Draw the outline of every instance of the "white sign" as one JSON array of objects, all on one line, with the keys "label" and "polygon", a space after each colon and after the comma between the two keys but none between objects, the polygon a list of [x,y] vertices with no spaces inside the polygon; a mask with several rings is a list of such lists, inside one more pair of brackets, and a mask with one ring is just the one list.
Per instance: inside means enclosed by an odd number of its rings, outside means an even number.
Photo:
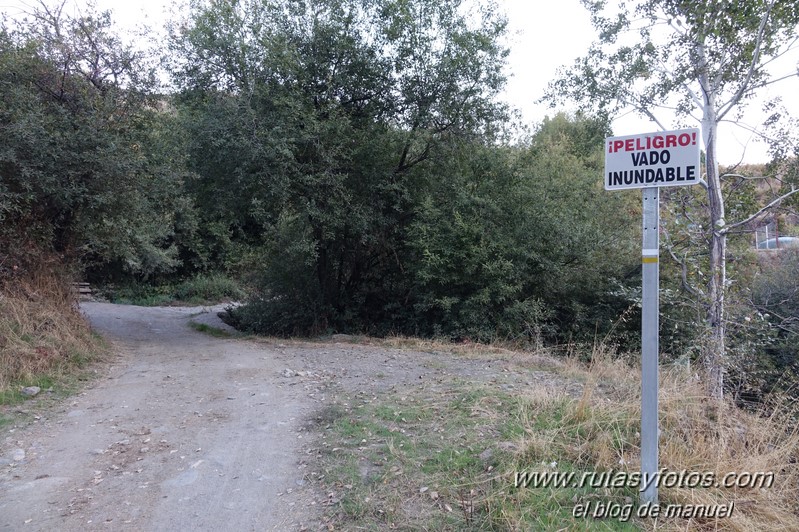
[{"label": "white sign", "polygon": [[604,185],[605,190],[616,190],[640,188],[689,185],[698,184],[700,176],[700,136],[698,128],[650,133],[618,137],[606,138]]}]

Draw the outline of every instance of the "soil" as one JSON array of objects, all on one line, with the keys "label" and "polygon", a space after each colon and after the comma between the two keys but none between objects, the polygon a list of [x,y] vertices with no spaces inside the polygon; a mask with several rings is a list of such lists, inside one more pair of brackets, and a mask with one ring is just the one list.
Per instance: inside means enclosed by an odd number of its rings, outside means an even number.
[{"label": "soil", "polygon": [[356,337],[336,336],[323,342],[302,342],[273,339],[217,338],[189,327],[192,321],[231,331],[216,315],[222,307],[141,307],[89,302],[80,305],[94,329],[111,342],[115,359],[86,390],[50,408],[38,409],[33,422],[4,428],[0,436],[0,530],[239,530],[326,530],[325,508],[331,501],[311,479],[316,425],[313,420],[327,405],[354,397],[379,398],[381,393],[406,389],[433,394],[455,381],[491,384],[510,391],[539,385],[577,394],[580,386],[544,370],[530,370],[531,360],[495,355],[467,357],[451,353],[392,348]]}]

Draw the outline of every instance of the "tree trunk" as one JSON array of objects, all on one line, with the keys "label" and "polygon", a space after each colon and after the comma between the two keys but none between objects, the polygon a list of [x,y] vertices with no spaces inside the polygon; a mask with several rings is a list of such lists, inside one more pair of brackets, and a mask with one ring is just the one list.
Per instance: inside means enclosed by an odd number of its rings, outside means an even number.
[{"label": "tree trunk", "polygon": [[726,235],[723,231],[725,224],[725,211],[718,166],[716,145],[717,123],[713,99],[708,97],[702,123],[706,149],[706,166],[711,227],[710,248],[710,277],[708,287],[708,305],[707,318],[710,331],[710,337],[703,347],[703,362],[708,393],[712,398],[719,399],[723,398],[723,388],[724,368],[726,357],[725,332],[726,246]]}]

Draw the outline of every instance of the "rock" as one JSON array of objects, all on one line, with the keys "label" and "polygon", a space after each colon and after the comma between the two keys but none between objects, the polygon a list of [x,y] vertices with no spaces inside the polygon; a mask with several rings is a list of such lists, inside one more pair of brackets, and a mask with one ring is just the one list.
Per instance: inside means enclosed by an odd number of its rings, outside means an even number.
[{"label": "rock", "polygon": [[283,377],[290,378],[296,376],[295,372],[292,370],[288,368],[287,368],[283,370],[281,374]]},{"label": "rock", "polygon": [[480,453],[479,458],[482,462],[490,462],[493,457],[493,449],[489,448]]},{"label": "rock", "polygon": [[25,450],[21,449],[15,449],[12,453],[12,460],[16,462],[20,462],[24,460],[26,456]]},{"label": "rock", "polygon": [[33,397],[37,395],[41,392],[41,388],[36,386],[28,386],[30,387],[26,387],[21,390],[21,394],[27,397]]}]

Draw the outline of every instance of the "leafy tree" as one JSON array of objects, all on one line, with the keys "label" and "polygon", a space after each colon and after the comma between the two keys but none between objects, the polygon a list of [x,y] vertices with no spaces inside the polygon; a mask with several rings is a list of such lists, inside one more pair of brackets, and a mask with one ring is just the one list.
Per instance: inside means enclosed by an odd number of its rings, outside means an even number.
[{"label": "leafy tree", "polygon": [[608,125],[602,120],[558,116],[545,120],[526,145],[512,148],[466,144],[450,160],[459,162],[448,167],[445,175],[435,176],[434,184],[419,206],[419,214],[410,230],[411,245],[417,256],[414,262],[414,284],[416,307],[423,332],[484,341],[510,339],[537,342],[592,341],[597,333],[604,337],[632,302],[621,288],[629,287],[629,272],[635,272],[635,255],[632,244],[635,227],[625,221],[632,206],[627,195],[606,195],[594,176],[602,164],[603,145]]},{"label": "leafy tree", "polygon": [[[506,23],[490,6],[468,14],[460,0],[437,2],[426,0],[327,0],[323,2],[296,1],[193,2],[190,18],[173,28],[176,81],[182,90],[180,101],[190,129],[191,166],[201,178],[190,186],[204,211],[206,206],[221,228],[234,238],[263,243],[265,269],[258,313],[267,331],[284,333],[368,326],[396,319],[396,302],[407,298],[405,231],[413,219],[415,199],[428,184],[428,170],[444,164],[442,148],[453,140],[489,136],[506,113],[494,98],[504,82],[502,71],[506,51],[498,44]],[[307,321],[285,321],[282,304],[293,307],[295,316],[308,315]],[[292,275],[282,274],[286,259],[296,272]]]},{"label": "leafy tree", "polygon": [[[584,5],[590,10],[599,38],[586,55],[552,85],[552,94],[565,94],[589,107],[597,107],[613,115],[623,108],[631,108],[668,130],[659,118],[659,108],[701,122],[706,152],[706,234],[708,257],[706,289],[695,288],[705,301],[707,322],[710,332],[703,354],[709,394],[714,397],[722,397],[726,332],[725,297],[729,282],[727,274],[727,236],[763,215],[765,208],[734,222],[727,222],[726,194],[717,159],[717,128],[722,120],[735,120],[735,113],[764,88],[783,77],[768,70],[771,62],[797,48],[796,32],[799,21],[799,6],[792,0],[759,0],[742,3],[732,3],[722,0],[699,2],[680,0],[641,0],[630,6],[622,4],[617,12],[607,15],[606,2],[585,0]],[[796,191],[792,186],[788,192],[784,187],[767,207],[775,205]]]},{"label": "leafy tree", "polygon": [[55,251],[69,263],[100,264],[115,262],[126,271],[146,275],[176,266],[176,249],[168,243],[172,235],[173,202],[178,183],[166,158],[154,156],[158,148],[152,133],[160,118],[156,101],[149,94],[154,79],[143,57],[117,39],[108,13],[71,17],[64,14],[61,6],[51,7],[41,3],[23,22],[3,24],[0,35],[0,133],[4,142],[0,155],[0,239],[10,255],[6,259],[18,266],[37,259],[38,251]]}]

